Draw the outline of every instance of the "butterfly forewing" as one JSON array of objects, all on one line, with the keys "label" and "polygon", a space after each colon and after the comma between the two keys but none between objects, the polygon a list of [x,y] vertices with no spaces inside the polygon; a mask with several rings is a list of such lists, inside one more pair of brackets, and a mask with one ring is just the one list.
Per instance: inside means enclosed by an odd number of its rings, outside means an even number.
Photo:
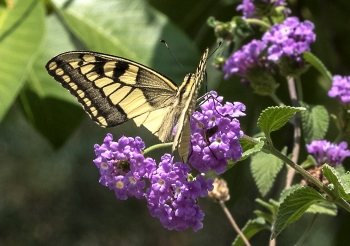
[{"label": "butterfly forewing", "polygon": [[[198,91],[204,75],[208,53],[208,48],[203,55],[195,73],[187,75],[180,87],[163,75],[143,65],[124,58],[93,52],[81,51],[69,52],[58,55],[50,60],[46,66],[48,73],[52,76],[73,94],[89,115],[96,123],[103,127],[113,127],[133,119],[138,126],[143,125],[159,138],[162,142],[171,141],[173,128],[177,125],[177,132],[174,138],[173,150],[181,144],[183,150],[181,156],[187,161],[186,147],[188,154],[189,137],[183,138],[182,133],[194,109]],[[188,143],[180,143],[184,141]]]},{"label": "butterfly forewing", "polygon": [[[88,52],[68,52],[59,55],[50,60],[46,66],[49,73],[75,96],[92,119],[98,124],[103,127],[112,127],[121,124],[130,119],[140,116],[158,108],[163,108],[170,105],[176,96],[178,86],[164,76],[142,65],[123,58],[96,53]],[[157,131],[152,128],[150,132],[154,133]],[[143,123],[138,121],[138,125]]]}]

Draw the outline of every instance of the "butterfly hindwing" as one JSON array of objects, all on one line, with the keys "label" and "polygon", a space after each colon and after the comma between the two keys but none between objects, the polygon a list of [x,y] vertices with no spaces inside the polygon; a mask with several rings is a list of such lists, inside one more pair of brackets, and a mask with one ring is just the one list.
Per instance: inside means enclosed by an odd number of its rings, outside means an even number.
[{"label": "butterfly hindwing", "polygon": [[[180,87],[163,75],[143,65],[127,59],[95,52],[77,51],[62,53],[51,59],[46,66],[48,73],[52,76],[74,95],[94,122],[103,127],[111,127],[119,125],[129,120],[133,119],[138,126],[143,125],[163,142],[171,141],[173,128],[177,125],[177,132],[174,138],[173,150],[181,144],[182,149],[186,149],[186,144],[182,143],[182,133],[194,109],[199,87],[204,77],[208,48],[202,57],[196,73],[187,75]],[[186,136],[187,150],[189,143]],[[183,155],[187,161],[187,155],[183,153]]]}]

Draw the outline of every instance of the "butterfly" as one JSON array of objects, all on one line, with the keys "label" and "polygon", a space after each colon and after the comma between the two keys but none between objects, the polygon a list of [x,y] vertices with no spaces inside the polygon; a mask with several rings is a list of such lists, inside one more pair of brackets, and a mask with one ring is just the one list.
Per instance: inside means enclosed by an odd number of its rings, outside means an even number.
[{"label": "butterfly", "polygon": [[[190,139],[190,125],[189,120],[194,110],[199,89],[204,77],[208,55],[208,49],[206,49],[200,60],[199,65],[194,73],[190,73],[185,76],[183,83],[179,86],[170,79],[146,66],[124,58],[95,52],[83,51],[73,51],[60,54],[52,58],[46,65],[47,72],[73,95],[74,95],[92,120],[102,127],[113,127],[121,124],[131,119],[135,122],[137,126],[143,125],[162,142],[169,142],[173,140],[172,151],[178,148],[179,154],[183,161],[187,163]],[[177,128],[174,138],[172,132],[175,126]]]}]

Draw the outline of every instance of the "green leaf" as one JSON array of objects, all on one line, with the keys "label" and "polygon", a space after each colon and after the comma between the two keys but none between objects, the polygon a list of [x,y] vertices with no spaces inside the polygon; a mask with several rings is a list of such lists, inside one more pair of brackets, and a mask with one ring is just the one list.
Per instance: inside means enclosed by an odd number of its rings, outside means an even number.
[{"label": "green leaf", "polygon": [[[340,174],[338,175],[342,175],[346,174],[346,171],[343,165],[340,165],[334,169]],[[342,176],[341,177],[342,179]]]},{"label": "green leaf", "polygon": [[239,162],[244,160],[255,153],[260,152],[263,147],[265,142],[265,138],[260,138],[254,139],[258,141],[258,143],[254,143],[254,142],[245,138],[240,138],[239,140],[243,151],[242,156],[240,159],[235,162],[234,162],[231,160],[228,161],[228,165],[227,170],[231,169],[233,167]]},{"label": "green leaf", "polygon": [[74,40],[69,32],[66,28],[64,24],[60,20],[57,15],[53,14],[46,17],[46,23],[47,29],[44,41],[42,47],[41,51],[38,56],[33,65],[32,70],[30,73],[30,80],[28,84],[30,89],[34,91],[41,97],[51,97],[71,103],[81,107],[77,100],[69,93],[67,89],[63,88],[60,83],[54,80],[47,72],[45,68],[46,63],[54,56],[60,53],[76,49],[76,45]]},{"label": "green leaf", "polygon": [[303,54],[303,58],[319,71],[321,74],[331,82],[332,80],[332,75],[321,61],[314,55],[310,52],[306,51]]},{"label": "green leaf", "polygon": [[183,70],[180,66],[176,66],[176,63],[169,53],[164,44],[159,42],[160,38],[166,40],[171,47],[172,51],[184,67],[186,71],[194,71],[198,64],[200,55],[193,42],[182,32],[177,28],[161,13],[157,11],[143,0],[121,1],[100,0],[98,4],[94,1],[71,1],[69,5],[66,4],[66,0],[54,0],[54,2],[69,27],[73,32],[85,45],[89,50],[101,52],[120,56],[141,63],[161,72],[170,78],[175,78],[179,81],[178,84],[183,81],[185,74]]},{"label": "green leaf", "polygon": [[[84,115],[84,111],[75,98],[64,88],[49,75],[44,67],[48,60],[58,53],[74,49],[74,45],[69,34],[56,15],[51,15],[46,19],[47,31],[46,38],[41,52],[35,61],[29,76],[28,86],[24,87],[20,99],[20,104],[24,115],[34,128],[39,132],[56,148],[61,147],[69,137],[73,133],[80,123]],[[58,40],[57,36],[61,37]]]},{"label": "green leaf", "polygon": [[27,89],[22,91],[20,95],[22,103],[22,105],[27,105],[31,108],[25,108],[26,114],[25,114],[31,124],[45,137],[46,137],[55,148],[59,148],[74,131],[76,126],[80,123],[80,120],[85,113],[80,106],[77,106],[66,101],[59,100],[52,97],[39,97],[38,94],[29,89]]},{"label": "green leaf", "polygon": [[277,210],[279,206],[279,203],[276,201],[272,199],[269,199],[269,202],[265,202],[265,201],[259,198],[255,199],[256,202],[262,206],[270,211],[272,215],[273,214],[276,213]]},{"label": "green leaf", "polygon": [[282,203],[286,197],[292,193],[296,190],[303,186],[299,184],[295,185],[294,185],[289,188],[284,190],[281,192],[279,202]]},{"label": "green leaf", "polygon": [[[323,164],[322,169],[323,173],[330,183],[333,184],[334,192],[337,197],[340,197],[346,200],[350,200],[350,187],[348,181],[348,174],[342,175],[345,177],[341,178],[338,172],[332,167],[327,164]],[[347,183],[343,183],[343,179],[345,182]]]},{"label": "green leaf", "polygon": [[301,112],[302,125],[304,138],[306,143],[310,143],[311,141],[316,140],[323,139],[327,131],[329,123],[329,116],[327,111],[325,107],[321,105],[309,105],[303,102],[299,102],[301,106],[306,108],[306,110]]},{"label": "green leaf", "polygon": [[[312,205],[306,212],[309,213],[319,213],[331,215],[333,216],[337,214],[337,208],[335,204],[327,202],[319,202],[317,203]],[[283,201],[288,195],[292,193],[297,189],[304,186],[298,185],[291,186],[290,188],[282,191],[280,198],[280,202],[284,202]]]},{"label": "green leaf", "polygon": [[273,229],[271,238],[275,238],[279,233],[289,225],[294,222],[298,220],[307,209],[312,205],[319,201],[327,201],[324,197],[314,189],[309,187],[300,187],[291,193],[284,199],[279,208],[277,214]]},{"label": "green leaf", "polygon": [[254,210],[253,212],[257,217],[262,218],[268,222],[272,224],[274,217],[272,214],[263,212],[264,211],[258,210]]},{"label": "green leaf", "polygon": [[283,166],[283,162],[278,158],[273,155],[264,153],[265,152],[260,152],[252,156],[251,163],[250,165],[252,174],[256,184],[262,196],[265,196],[272,186],[274,182],[277,175]]},{"label": "green leaf", "polygon": [[343,185],[344,191],[346,194],[350,194],[350,173],[348,172],[344,174],[340,177]]},{"label": "green leaf", "polygon": [[[264,229],[269,229],[269,226],[267,226],[264,220],[260,218],[259,218],[252,220],[248,220],[246,224],[242,230],[243,233],[248,240],[253,237],[253,236],[259,232]],[[232,246],[244,246],[245,244],[241,237],[238,235],[232,244]]]},{"label": "green leaf", "polygon": [[267,221],[271,223],[272,224],[274,216],[270,213],[263,212],[260,210],[254,210],[254,212],[253,212],[257,217],[262,218]]},{"label": "green leaf", "polygon": [[260,116],[258,120],[258,126],[260,130],[264,132],[270,142],[270,133],[279,129],[283,126],[293,117],[296,112],[300,112],[306,109],[299,107],[279,106],[281,107],[270,107],[264,110],[263,111],[260,115]]},{"label": "green leaf", "polygon": [[269,202],[266,202],[261,199],[258,198],[254,200],[260,205],[267,209],[271,213],[266,213],[259,210],[255,210],[254,213],[255,214],[259,217],[264,218],[264,219],[272,224],[279,207],[279,203],[276,201],[272,199],[269,199]]},{"label": "green leaf", "polygon": [[254,139],[258,141],[258,143],[254,143],[254,142],[249,140],[245,138],[240,138],[239,140],[243,151],[242,156],[240,159],[235,162],[234,162],[231,160],[228,161],[227,171],[233,167],[239,162],[244,160],[255,153],[260,152],[263,147],[265,142],[265,138],[262,138]]},{"label": "green leaf", "polygon": [[40,2],[36,0],[28,0],[26,1],[17,1],[13,8],[4,10],[1,15],[2,23],[0,27],[0,57],[7,59],[0,59],[0,79],[1,83],[0,88],[0,122],[16,98],[26,79],[27,73],[31,66],[36,54],[39,51],[44,33],[44,9]]},{"label": "green leaf", "polygon": [[326,202],[319,202],[315,204],[314,204],[311,206],[309,208],[306,212],[316,214],[316,213],[321,214],[326,214],[332,216],[336,216],[337,214],[337,207],[334,203]]}]

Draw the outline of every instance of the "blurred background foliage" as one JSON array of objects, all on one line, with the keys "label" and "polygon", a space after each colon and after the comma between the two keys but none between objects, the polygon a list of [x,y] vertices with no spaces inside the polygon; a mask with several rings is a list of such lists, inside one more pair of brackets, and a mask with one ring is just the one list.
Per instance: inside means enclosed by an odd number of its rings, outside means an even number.
[{"label": "blurred background foliage", "polygon": [[[150,216],[145,201],[130,199],[126,201],[118,201],[112,192],[98,183],[99,173],[92,161],[95,157],[92,145],[101,142],[108,131],[117,139],[122,136],[141,136],[149,147],[158,140],[142,127],[138,128],[131,122],[113,129],[102,129],[92,122],[73,97],[47,74],[44,67],[47,61],[58,53],[73,50],[91,50],[125,57],[149,66],[171,78],[177,83],[181,83],[185,74],[194,70],[204,49],[209,46],[213,50],[217,45],[212,29],[207,26],[206,21],[210,15],[221,21],[229,21],[235,15],[239,15],[235,9],[240,0],[202,0],[198,1],[178,0],[55,0],[51,1],[25,0],[0,0],[0,11],[0,133],[0,245],[199,245],[230,245],[236,235],[219,206],[208,199],[198,201],[206,215],[203,229],[195,233],[191,229],[185,232],[169,231],[163,228],[158,220]],[[308,19],[315,23],[317,39],[311,51],[321,59],[333,74],[350,75],[350,27],[349,22],[350,2],[346,0],[334,0],[298,1],[288,1],[293,14],[302,19]],[[256,121],[259,113],[268,106],[274,105],[272,99],[253,94],[248,88],[242,86],[236,77],[224,82],[222,74],[209,65],[207,82],[209,89],[215,89],[229,101],[240,101],[247,105],[247,116],[241,119],[241,127],[249,136],[257,133]],[[250,175],[249,160],[238,164],[223,176],[230,186],[231,200],[226,203],[241,227],[254,216],[253,211],[261,208],[253,201],[259,195]],[[337,217],[319,216],[304,245],[347,245],[350,225],[350,215],[340,209]],[[330,113],[336,114],[338,110],[336,100],[328,99],[327,92],[330,86],[313,68],[302,76],[305,101],[310,104],[324,104]],[[302,219],[285,230],[277,239],[277,245],[293,245],[307,228],[312,215],[304,215]],[[272,136],[280,148],[289,144],[292,128],[285,127]],[[280,173],[274,190],[265,197],[277,199],[284,184],[284,173]],[[270,232],[266,231],[252,238],[252,245],[268,245]],[[285,81],[281,81],[281,85],[277,92],[286,104],[290,104]],[[160,39],[165,39],[186,72],[172,58]],[[335,124],[331,123],[327,138],[331,141],[336,137]],[[164,151],[152,154],[158,161]],[[299,160],[304,160],[306,152],[302,152]]]}]

